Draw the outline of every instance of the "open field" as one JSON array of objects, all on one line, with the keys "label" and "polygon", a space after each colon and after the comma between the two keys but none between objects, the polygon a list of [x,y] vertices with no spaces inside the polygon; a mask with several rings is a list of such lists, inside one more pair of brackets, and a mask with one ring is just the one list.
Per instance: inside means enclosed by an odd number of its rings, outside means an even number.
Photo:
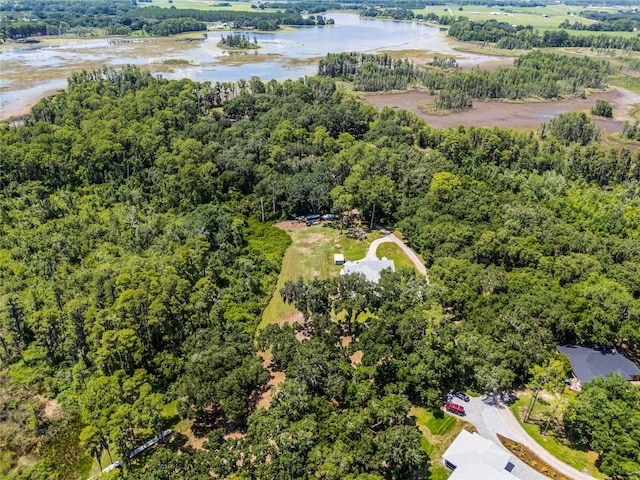
[{"label": "open field", "polygon": [[424,14],[433,13],[439,16],[448,14],[456,17],[465,16],[472,20],[481,21],[492,19],[507,22],[511,24],[530,25],[539,30],[554,30],[565,20],[572,22],[579,21],[585,24],[595,23],[595,21],[578,16],[581,11],[590,10],[617,12],[618,8],[609,7],[601,8],[559,5],[548,5],[544,7],[485,6],[481,5],[463,5],[452,4],[444,6],[429,6],[424,9],[414,9],[414,14]]},{"label": "open field", "polygon": [[510,408],[518,421],[529,435],[540,445],[557,458],[561,459],[565,462],[578,470],[583,471],[587,470],[593,477],[601,479],[605,478],[597,469],[595,465],[598,456],[596,452],[578,450],[571,448],[560,441],[550,434],[543,436],[540,431],[543,420],[548,418],[552,415],[553,405],[549,402],[539,398],[531,414],[531,421],[527,423],[522,422],[521,418],[529,403],[531,395],[522,395],[517,401],[512,404]]},{"label": "open field", "polygon": [[[217,1],[205,0],[174,0],[170,2],[169,0],[154,0],[150,3],[138,3],[139,7],[143,8],[147,6],[154,6],[164,8],[174,7],[178,9],[217,10],[250,11],[259,11],[259,10],[251,8],[252,2],[243,1],[231,1],[221,0]],[[231,4],[228,6],[220,6],[223,3]]]},{"label": "open field", "polygon": [[343,253],[347,261],[359,260],[365,256],[370,242],[382,236],[379,232],[375,231],[368,234],[366,240],[361,242],[354,239],[347,238],[345,234],[340,234],[339,229],[321,225],[308,227],[303,223],[288,221],[276,225],[289,234],[292,240],[292,244],[285,253],[281,270],[273,297],[264,312],[262,320],[258,328],[263,328],[271,323],[285,321],[294,317],[298,311],[293,306],[285,304],[279,292],[287,281],[296,281],[300,276],[305,280],[316,278],[323,279],[338,275],[342,267],[333,264],[333,254],[338,253]]},{"label": "open field", "polygon": [[402,268],[408,268],[412,269],[416,271],[414,263],[409,259],[399,246],[394,243],[384,243],[378,246],[376,253],[379,258],[386,257],[391,260],[393,260],[395,265],[396,271]]},{"label": "open field", "polygon": [[613,133],[621,132],[624,120],[632,120],[635,109],[634,104],[640,104],[640,95],[626,90],[616,89],[606,92],[594,92],[585,99],[573,98],[549,102],[527,102],[511,103],[495,101],[482,101],[474,100],[472,109],[445,115],[436,115],[424,113],[419,106],[432,103],[435,97],[427,92],[416,91],[388,94],[375,94],[364,96],[363,101],[379,108],[386,106],[408,110],[426,120],[429,125],[435,128],[455,127],[459,125],[472,126],[494,126],[527,130],[534,130],[554,116],[571,111],[586,111],[595,105],[597,99],[602,99],[611,103],[614,109],[614,119],[596,119],[597,125],[606,132]]}]

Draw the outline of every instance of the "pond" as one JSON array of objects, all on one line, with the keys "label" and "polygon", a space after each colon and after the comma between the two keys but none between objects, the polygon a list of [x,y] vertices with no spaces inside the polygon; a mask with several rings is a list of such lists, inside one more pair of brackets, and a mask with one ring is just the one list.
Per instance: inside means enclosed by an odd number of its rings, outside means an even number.
[{"label": "pond", "polygon": [[272,79],[281,80],[316,74],[319,59],[330,52],[356,51],[363,52],[399,51],[406,52],[406,57],[415,57],[422,53],[438,52],[443,55],[455,55],[462,61],[479,63],[489,57],[454,52],[444,39],[444,34],[437,28],[417,23],[397,22],[364,18],[348,13],[332,13],[327,15],[337,23],[332,26],[293,28],[273,33],[246,32],[251,38],[256,37],[261,48],[244,52],[231,52],[217,46],[221,35],[228,32],[209,31],[206,35],[153,38],[54,39],[31,45],[7,45],[0,47],[0,119],[20,114],[43,96],[66,87],[66,79],[73,71],[90,70],[107,66],[137,65],[168,78],[189,78],[196,81],[235,81],[257,75],[265,81]]}]

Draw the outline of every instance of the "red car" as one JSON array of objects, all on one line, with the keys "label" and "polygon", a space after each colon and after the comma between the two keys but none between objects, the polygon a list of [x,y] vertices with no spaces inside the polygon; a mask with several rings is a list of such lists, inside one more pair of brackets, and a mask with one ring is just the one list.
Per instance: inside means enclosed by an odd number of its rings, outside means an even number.
[{"label": "red car", "polygon": [[463,406],[451,402],[447,402],[445,406],[445,409],[449,412],[453,413],[460,416],[464,416],[465,414],[465,410]]}]

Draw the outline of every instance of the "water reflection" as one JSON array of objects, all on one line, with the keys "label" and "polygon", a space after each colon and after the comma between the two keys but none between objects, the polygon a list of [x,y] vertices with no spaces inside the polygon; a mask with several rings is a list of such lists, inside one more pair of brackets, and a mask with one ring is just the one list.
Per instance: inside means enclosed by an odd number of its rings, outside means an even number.
[{"label": "water reflection", "polygon": [[[197,81],[235,81],[257,75],[266,81],[272,79],[281,80],[316,74],[318,59],[330,52],[352,51],[369,52],[392,50],[436,51],[444,55],[454,55],[439,29],[421,24],[365,19],[353,14],[333,13],[329,17],[336,19],[336,26],[304,27],[273,33],[246,32],[251,38],[256,37],[261,48],[247,52],[231,52],[217,46],[221,32],[211,32],[186,39],[177,37],[167,38],[64,40],[55,40],[53,44],[3,47],[0,54],[0,116],[5,118],[25,104],[31,104],[49,91],[66,88],[66,79],[73,71],[90,70],[104,66],[121,66],[127,64],[136,64],[168,78],[190,78]],[[475,55],[465,55],[477,63],[486,57]]]}]

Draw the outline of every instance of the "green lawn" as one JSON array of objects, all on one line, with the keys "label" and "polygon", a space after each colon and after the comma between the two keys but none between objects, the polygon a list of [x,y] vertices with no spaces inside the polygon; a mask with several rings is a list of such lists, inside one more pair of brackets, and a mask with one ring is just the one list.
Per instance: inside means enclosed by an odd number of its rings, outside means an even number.
[{"label": "green lawn", "polygon": [[551,415],[554,405],[548,401],[538,401],[532,412],[530,421],[526,423],[521,422],[521,415],[526,409],[531,399],[531,395],[524,395],[510,407],[516,418],[531,437],[550,453],[578,470],[583,471],[587,469],[592,476],[596,478],[602,479],[606,477],[598,471],[595,465],[598,456],[595,452],[578,450],[572,448],[557,438],[550,434],[543,436],[540,432],[547,418]]},{"label": "green lawn", "polygon": [[333,257],[334,253],[343,253],[347,261],[359,260],[365,256],[370,242],[382,235],[377,231],[369,233],[366,240],[362,242],[348,238],[337,229],[322,225],[307,227],[302,225],[289,222],[283,225],[285,230],[290,236],[293,242],[285,253],[281,270],[273,297],[264,312],[262,320],[258,328],[263,328],[271,323],[284,320],[296,314],[297,310],[293,306],[285,304],[279,293],[286,281],[296,281],[300,276],[305,280],[316,278],[323,279],[338,275],[342,267],[334,265]]},{"label": "green lawn", "polygon": [[390,243],[384,243],[379,246],[376,253],[379,258],[386,257],[389,259],[394,261],[396,270],[397,271],[402,268],[411,268],[415,270],[415,266],[411,260],[407,256],[397,244],[388,242]]},{"label": "green lawn", "polygon": [[[577,21],[587,25],[596,22],[578,15],[584,10],[617,12],[617,8],[611,7],[602,8],[558,5],[549,5],[542,7],[485,6],[481,5],[464,5],[452,4],[447,5],[428,6],[423,9],[414,9],[414,14],[423,14],[434,13],[439,16],[451,14],[455,17],[466,16],[472,20],[483,21],[491,19],[521,25],[530,25],[539,30],[555,30],[565,19],[572,23]],[[589,33],[607,33],[605,32],[585,32]],[[579,32],[570,31],[570,33],[578,34]],[[634,36],[634,32],[626,32]]]},{"label": "green lawn", "polygon": [[430,459],[431,465],[427,479],[432,480],[443,480],[449,477],[450,472],[442,464],[442,455],[457,436],[463,428],[471,431],[475,431],[473,426],[462,420],[442,412],[432,412],[420,407],[413,407],[410,412],[410,416],[414,418],[418,427],[422,433],[423,437],[421,442],[422,448],[428,455]]},{"label": "green lawn", "polygon": [[[251,8],[252,2],[229,1],[223,0],[216,1],[206,0],[174,0],[170,3],[169,0],[152,0],[152,3],[138,3],[139,7],[143,8],[146,6],[154,6],[167,8],[173,6],[177,9],[217,10],[251,11],[259,11],[259,10]],[[218,6],[222,3],[229,3],[231,6]]]}]

